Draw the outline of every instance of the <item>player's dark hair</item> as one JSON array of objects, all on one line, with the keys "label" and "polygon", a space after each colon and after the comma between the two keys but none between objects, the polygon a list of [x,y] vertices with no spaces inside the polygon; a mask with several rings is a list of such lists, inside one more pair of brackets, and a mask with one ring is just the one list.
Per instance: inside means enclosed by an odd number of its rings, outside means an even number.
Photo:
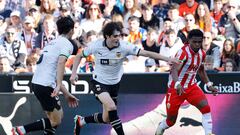
[{"label": "player's dark hair", "polygon": [[62,34],[66,34],[71,30],[74,28],[74,23],[73,19],[69,16],[67,17],[61,17],[61,18],[57,20],[56,25],[57,23],[57,29],[59,34],[61,35]]},{"label": "player's dark hair", "polygon": [[190,39],[193,37],[198,37],[203,38],[203,32],[201,30],[197,29],[194,29],[190,31],[187,38]]},{"label": "player's dark hair", "polygon": [[120,31],[118,32],[122,33],[122,27],[118,24],[120,23],[114,22],[110,22],[108,23],[104,26],[102,32],[103,30],[103,35],[106,40],[107,36],[111,36],[114,32],[115,31]]}]

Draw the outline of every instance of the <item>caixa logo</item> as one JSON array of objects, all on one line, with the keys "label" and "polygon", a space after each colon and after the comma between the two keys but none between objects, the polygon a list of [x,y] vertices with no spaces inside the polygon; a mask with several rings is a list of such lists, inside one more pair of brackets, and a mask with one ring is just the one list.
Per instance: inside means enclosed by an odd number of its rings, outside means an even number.
[{"label": "caixa logo", "polygon": [[[69,82],[65,81],[61,82],[64,84],[68,91],[72,93],[73,94],[88,94],[90,93],[89,84],[87,81],[83,80],[80,80],[76,82],[76,85],[73,85]],[[13,83],[13,89],[14,93],[19,94],[26,94],[31,93],[31,86],[30,88],[31,82],[28,80],[14,80]]]},{"label": "caixa logo", "polygon": [[[221,94],[239,94],[240,92],[240,82],[233,82],[227,85],[224,85],[220,83],[217,85],[215,82],[214,86],[218,89],[220,95]],[[205,92],[207,93],[211,93],[211,91],[209,91],[206,84],[205,83],[204,88]]]}]

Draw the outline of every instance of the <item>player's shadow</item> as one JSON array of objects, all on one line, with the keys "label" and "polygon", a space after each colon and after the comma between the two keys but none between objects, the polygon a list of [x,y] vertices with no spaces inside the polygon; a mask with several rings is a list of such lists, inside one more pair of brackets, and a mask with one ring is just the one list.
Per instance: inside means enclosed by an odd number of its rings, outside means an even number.
[{"label": "player's shadow", "polygon": [[197,126],[202,126],[202,123],[193,119],[185,117],[184,117],[180,119],[180,121],[182,124],[181,123],[180,127],[185,126],[190,126],[188,125]]}]

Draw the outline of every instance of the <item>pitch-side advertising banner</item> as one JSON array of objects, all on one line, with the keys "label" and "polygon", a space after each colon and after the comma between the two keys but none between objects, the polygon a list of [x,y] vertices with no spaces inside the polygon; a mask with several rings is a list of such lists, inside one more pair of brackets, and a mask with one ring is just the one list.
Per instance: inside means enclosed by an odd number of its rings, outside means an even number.
[{"label": "pitch-side advertising banner", "polygon": [[[120,92],[118,99],[118,107],[119,115],[123,123],[124,130],[126,135],[154,135],[157,126],[160,121],[166,117],[165,102],[165,96],[168,74],[125,74],[122,81]],[[31,91],[31,79],[32,75],[1,75],[0,80],[0,135],[11,135],[11,127],[24,124],[35,121],[45,116],[39,103]],[[223,74],[210,74],[209,77],[220,90],[220,94],[216,96],[211,95],[204,84],[200,80],[198,83],[207,95],[208,100],[211,107],[213,122],[213,130],[216,135],[240,135],[240,115],[240,95],[239,97],[240,89],[239,74]],[[62,95],[60,97],[64,112],[64,117],[61,125],[58,127],[56,135],[73,135],[73,128],[74,126],[73,119],[76,114],[85,116],[90,115],[96,112],[101,112],[101,105],[95,98],[91,91],[90,92],[91,87],[89,83],[91,75],[89,74],[79,76],[79,81],[76,86],[72,86],[68,80],[70,75],[66,75],[63,82],[70,92],[79,98],[79,107],[74,109],[68,108],[67,104]],[[194,107],[186,102],[180,108],[177,121],[175,125],[166,131],[164,135],[205,135],[201,123],[202,119],[202,114]],[[109,125],[89,124],[82,128],[81,135],[116,135]],[[42,132],[35,132],[28,135],[42,135]]]}]

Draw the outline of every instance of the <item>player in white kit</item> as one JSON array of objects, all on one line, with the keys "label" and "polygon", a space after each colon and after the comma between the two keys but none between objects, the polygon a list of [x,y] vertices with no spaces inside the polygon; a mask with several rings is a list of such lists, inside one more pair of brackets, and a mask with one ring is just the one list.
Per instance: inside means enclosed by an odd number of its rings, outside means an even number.
[{"label": "player in white kit", "polygon": [[47,117],[26,125],[14,127],[12,130],[12,135],[23,135],[35,131],[43,130],[44,135],[54,135],[57,127],[60,124],[63,117],[63,112],[62,108],[60,104],[59,97],[57,96],[60,90],[62,91],[65,97],[68,102],[70,107],[76,107],[78,104],[78,99],[74,96],[70,94],[62,84],[63,77],[64,73],[65,63],[71,54],[76,54],[78,47],[71,39],[73,32],[74,25],[74,21],[69,17],[64,17],[57,20],[57,25],[58,31],[60,35],[57,39],[53,40],[44,48],[42,53],[37,63],[37,67],[32,79],[33,89],[35,95],[39,101],[43,109],[46,113]]},{"label": "player in white kit", "polygon": [[108,22],[103,29],[103,33],[104,39],[100,39],[96,41],[90,43],[81,53],[76,56],[73,67],[72,74],[70,80],[73,85],[77,80],[77,69],[80,62],[81,58],[93,54],[95,58],[95,69],[93,72],[93,78],[91,82],[93,86],[93,91],[97,99],[102,103],[103,109],[103,113],[96,113],[90,116],[84,117],[76,115],[74,119],[75,120],[74,135],[80,135],[80,130],[82,126],[88,123],[102,123],[111,124],[114,129],[118,135],[125,135],[122,127],[122,123],[118,116],[117,111],[117,99],[119,87],[119,83],[123,74],[123,62],[127,55],[144,56],[149,57],[155,59],[167,61],[170,63],[178,63],[178,60],[165,57],[153,52],[142,50],[135,45],[129,43],[121,40],[121,28],[118,23],[114,22]]}]

